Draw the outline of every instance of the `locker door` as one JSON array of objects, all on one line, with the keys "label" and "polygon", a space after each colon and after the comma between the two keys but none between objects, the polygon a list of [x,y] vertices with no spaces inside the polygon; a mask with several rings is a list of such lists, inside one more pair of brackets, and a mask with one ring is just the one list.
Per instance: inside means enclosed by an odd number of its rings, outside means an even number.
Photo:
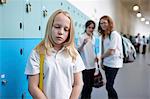
[{"label": "locker door", "polygon": [[[1,60],[2,58],[1,53],[2,55],[1,47],[2,49],[1,41],[0,39],[0,82],[2,82],[2,60]],[[2,86],[0,84],[0,96],[2,96]]]},{"label": "locker door", "polygon": [[21,98],[22,87],[24,87],[24,86],[23,82],[22,84],[23,76],[22,74],[24,70],[23,69],[23,65],[24,65],[22,61],[23,60],[23,56],[22,51],[23,51],[22,46],[22,41],[17,39],[3,39],[5,40],[1,40],[1,51],[0,49],[1,53],[0,57],[1,59],[1,73],[3,76],[3,78],[1,78],[1,86],[2,90],[1,95],[1,99],[17,99]]},{"label": "locker door", "polygon": [[23,29],[23,7],[22,3],[23,4],[22,0],[11,0],[5,4],[1,5],[0,8],[1,11],[0,12],[1,13],[0,16],[1,20],[0,18],[2,25],[1,23],[0,33],[0,38],[18,38],[22,37],[23,33],[22,35],[23,31],[22,33]]},{"label": "locker door", "polygon": [[[41,0],[28,0],[24,1],[24,6],[26,6],[26,8],[24,10],[24,38],[41,38],[41,12],[42,14],[41,7]],[[27,9],[27,4],[28,6],[28,12]]]},{"label": "locker door", "polygon": [[43,10],[47,10],[47,16],[45,16],[44,18],[43,13],[41,14],[42,18],[40,19],[42,19],[41,32],[42,36],[41,34],[42,38],[44,38],[46,27],[48,19],[52,11],[50,10],[52,9],[51,6],[53,6],[49,4],[51,4],[51,0],[42,0],[42,4],[41,9],[43,12]]}]

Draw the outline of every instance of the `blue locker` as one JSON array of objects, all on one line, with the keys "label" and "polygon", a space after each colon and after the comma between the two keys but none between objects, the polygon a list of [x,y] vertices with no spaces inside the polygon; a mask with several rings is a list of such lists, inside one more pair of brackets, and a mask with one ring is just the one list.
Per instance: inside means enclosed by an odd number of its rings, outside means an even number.
[{"label": "blue locker", "polygon": [[[1,58],[2,60],[1,52],[2,54],[1,50],[2,46],[1,44],[1,40],[0,43],[0,82],[2,82],[2,75],[3,77],[2,70],[2,63]],[[2,86],[0,84],[0,96],[2,96]]]},{"label": "blue locker", "polygon": [[17,99],[21,98],[25,90],[22,88],[27,86],[27,83],[25,83],[26,78],[24,74],[24,70],[23,68],[25,64],[24,64],[23,60],[26,60],[24,59],[23,50],[23,40],[21,39],[1,39],[0,41],[1,45],[1,49],[0,52],[1,52],[0,56],[1,64],[1,74],[5,75],[5,78],[1,79],[1,89],[2,87],[1,95],[1,99]]},{"label": "blue locker", "polygon": [[[29,55],[32,49],[38,44],[41,39],[2,39],[4,40],[0,40],[0,42],[2,49],[0,49],[1,55],[0,53],[1,67],[1,72],[4,76],[5,74],[5,78],[1,79],[1,84],[2,82],[3,84],[1,86],[1,94],[0,98],[3,99],[31,99],[31,97],[28,91],[28,83],[26,75],[24,73],[26,63]],[[3,83],[2,81],[6,81],[6,84],[5,82]]]}]

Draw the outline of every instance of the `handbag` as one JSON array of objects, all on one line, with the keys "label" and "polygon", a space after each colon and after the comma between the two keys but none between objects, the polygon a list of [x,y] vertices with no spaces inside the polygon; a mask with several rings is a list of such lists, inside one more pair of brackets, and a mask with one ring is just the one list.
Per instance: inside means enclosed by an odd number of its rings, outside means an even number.
[{"label": "handbag", "polygon": [[44,59],[44,54],[40,54],[40,68],[39,81],[39,89],[43,90],[43,71]]},{"label": "handbag", "polygon": [[93,87],[98,88],[102,87],[103,85],[104,87],[104,83],[102,75],[100,71],[98,62],[97,61],[98,73],[97,75],[94,75],[94,78]]}]

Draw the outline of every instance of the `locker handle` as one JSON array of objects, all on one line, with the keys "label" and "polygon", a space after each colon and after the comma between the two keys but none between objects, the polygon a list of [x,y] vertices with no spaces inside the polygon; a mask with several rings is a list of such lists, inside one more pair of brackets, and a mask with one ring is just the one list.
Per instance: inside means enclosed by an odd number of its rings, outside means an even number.
[{"label": "locker handle", "polygon": [[5,86],[8,82],[7,80],[2,80],[1,84]]},{"label": "locker handle", "polygon": [[21,47],[20,52],[20,54],[23,55],[23,49]]},{"label": "locker handle", "polygon": [[27,3],[26,6],[26,11],[27,13],[31,12],[31,3]]},{"label": "locker handle", "polygon": [[43,11],[43,17],[46,17],[48,15],[48,11],[49,10],[45,9]]},{"label": "locker handle", "polygon": [[20,29],[22,29],[22,23],[20,21]]},{"label": "locker handle", "polygon": [[21,99],[26,99],[26,92],[25,92],[23,93],[22,94]]},{"label": "locker handle", "polygon": [[41,26],[39,26],[39,32],[41,30]]},{"label": "locker handle", "polygon": [[63,4],[61,1],[60,5],[62,6]]}]

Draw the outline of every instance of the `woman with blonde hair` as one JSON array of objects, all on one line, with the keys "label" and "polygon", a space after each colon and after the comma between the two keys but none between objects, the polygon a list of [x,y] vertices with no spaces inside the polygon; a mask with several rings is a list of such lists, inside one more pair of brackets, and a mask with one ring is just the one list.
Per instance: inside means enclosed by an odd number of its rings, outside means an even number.
[{"label": "woman with blonde hair", "polygon": [[[82,70],[84,70],[84,64],[78,52],[75,48],[74,43],[74,31],[73,22],[68,12],[61,10],[56,10],[50,17],[47,23],[47,25],[44,39],[39,43],[33,51],[32,51],[26,66],[25,73],[29,78],[29,91],[33,98],[36,99],[78,99],[79,96],[82,89],[83,84],[82,77]],[[40,61],[40,54],[44,54],[45,56],[44,61],[44,65],[43,67],[44,71],[43,86],[43,90],[41,91],[38,86],[39,85]]]}]

